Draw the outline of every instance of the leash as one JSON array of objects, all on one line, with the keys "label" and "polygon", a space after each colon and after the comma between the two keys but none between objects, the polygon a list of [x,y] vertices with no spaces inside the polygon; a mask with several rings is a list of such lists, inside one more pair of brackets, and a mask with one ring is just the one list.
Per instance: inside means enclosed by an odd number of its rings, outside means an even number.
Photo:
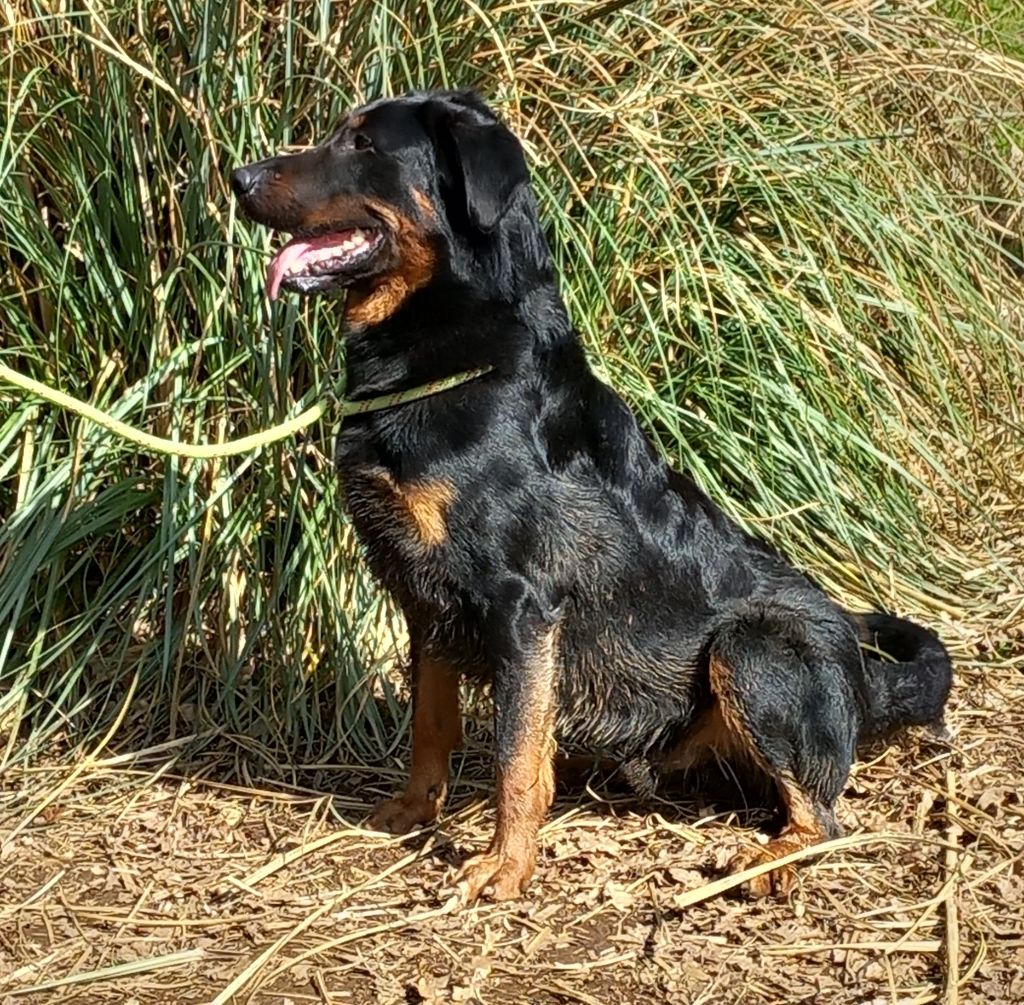
[{"label": "leash", "polygon": [[441,393],[477,378],[494,369],[489,367],[463,372],[407,390],[356,401],[337,399],[330,395],[297,415],[265,431],[237,439],[214,444],[195,444],[158,437],[138,429],[83,401],[28,377],[0,362],[0,378],[50,403],[66,409],[106,429],[122,439],[159,454],[200,459],[221,458],[251,452],[284,439],[304,429],[331,412],[339,418],[383,410]]}]

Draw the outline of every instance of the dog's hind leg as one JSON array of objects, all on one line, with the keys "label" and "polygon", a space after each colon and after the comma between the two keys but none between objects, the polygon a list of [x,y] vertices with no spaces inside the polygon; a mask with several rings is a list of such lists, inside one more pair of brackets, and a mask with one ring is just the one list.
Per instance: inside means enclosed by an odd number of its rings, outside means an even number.
[{"label": "dog's hind leg", "polygon": [[412,681],[413,691],[412,756],[410,773],[404,792],[399,797],[385,801],[376,808],[368,824],[373,829],[403,835],[418,825],[427,824],[436,819],[447,793],[450,754],[461,741],[461,728],[458,673],[446,664],[421,654],[415,645],[413,653]]},{"label": "dog's hind leg", "polygon": [[[827,624],[813,622],[802,613],[767,607],[745,615],[720,629],[711,647],[709,666],[710,686],[733,745],[739,748],[776,782],[788,815],[783,829],[768,845],[741,851],[729,864],[733,873],[775,859],[840,834],[833,807],[844,786],[855,749],[858,718],[846,671],[840,660],[852,641],[834,636]],[[792,865],[757,876],[748,883],[753,896],[788,893],[796,879]]]}]

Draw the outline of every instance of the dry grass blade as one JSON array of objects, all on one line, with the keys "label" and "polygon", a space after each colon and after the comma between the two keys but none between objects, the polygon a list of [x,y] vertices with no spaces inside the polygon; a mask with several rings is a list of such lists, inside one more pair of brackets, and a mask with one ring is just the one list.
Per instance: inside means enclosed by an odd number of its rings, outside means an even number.
[{"label": "dry grass blade", "polygon": [[893,952],[930,955],[938,952],[942,945],[941,940],[915,940],[901,941],[898,946],[892,942],[866,940],[846,943],[819,943],[800,945],[771,947],[764,950],[765,955],[773,957],[791,957],[825,953],[833,954],[839,951],[854,950],[860,952],[868,952],[888,954]]},{"label": "dry grass blade", "polygon": [[[945,895],[945,979],[943,1005],[958,1005],[960,980],[959,960],[960,952],[960,932],[957,902],[957,877],[958,873],[957,852],[962,830],[951,813],[946,837],[945,866],[947,877],[947,889]],[[954,771],[950,768],[946,769],[946,789],[949,806],[953,805],[956,789]]]},{"label": "dry grass blade", "polygon": [[145,958],[40,983],[27,988],[10,989],[7,993],[13,997],[38,993],[44,991],[124,978],[182,966],[197,962],[205,956],[204,950],[193,949],[170,953],[165,955]]},{"label": "dry grass blade", "polygon": [[[751,879],[769,872],[782,866],[825,855],[830,852],[874,845],[935,843],[920,838],[897,834],[862,834],[838,838],[806,847],[765,863],[734,873],[679,895],[674,899],[674,906],[681,910],[741,886]],[[952,852],[954,860],[958,850],[953,845]]]},{"label": "dry grass blade", "polygon": [[244,877],[229,877],[229,882],[237,883],[240,887],[251,891],[259,882],[308,855],[323,849],[339,841],[352,837],[355,832],[346,829],[337,831],[291,849],[273,858],[263,866]]},{"label": "dry grass blade", "polygon": [[[255,979],[283,948],[298,937],[324,915],[336,911],[357,894],[382,883],[390,876],[401,871],[417,860],[423,854],[418,851],[405,856],[397,862],[358,885],[339,894],[308,915],[298,924],[286,932],[257,956],[212,999],[209,1005],[226,1005],[239,992]],[[392,926],[385,926],[384,930],[391,930]]]},{"label": "dry grass blade", "polygon": [[[449,992],[501,1001],[562,982],[582,1000],[651,995],[646,979],[660,973],[662,995],[690,1000],[730,1000],[742,985],[754,1003],[776,1002],[786,989],[852,1005],[895,985],[909,1000],[926,988],[941,998],[947,949],[942,916],[953,882],[974,907],[957,924],[970,934],[971,957],[959,974],[962,1001],[984,984],[981,968],[1009,982],[1017,942],[1024,946],[1018,913],[1023,822],[1010,791],[990,793],[985,772],[964,774],[947,804],[970,831],[950,846],[947,814],[924,798],[946,789],[944,761],[912,743],[887,746],[857,768],[853,799],[841,801],[841,815],[864,832],[810,849],[792,903],[750,902],[725,896],[762,867],[709,883],[705,872],[740,839],[736,822],[684,802],[644,816],[629,799],[599,786],[561,801],[542,841],[543,860],[526,902],[455,911],[447,900],[457,845],[472,851],[488,839],[494,813],[476,798],[490,773],[484,757],[467,763],[453,794],[453,813],[410,848],[345,824],[336,832],[322,817],[322,792],[286,799],[269,790],[172,780],[158,765],[149,775],[110,769],[85,773],[64,791],[59,810],[25,828],[0,862],[0,884],[18,892],[2,910],[5,932],[23,932],[47,946],[48,969],[69,972],[81,966],[83,931],[99,951],[114,955],[140,943],[172,952],[204,946],[217,955],[163,985],[154,973],[144,986],[113,978],[90,985],[90,1005],[120,1005],[129,986],[142,1004],[211,1000],[211,978],[225,1001],[270,995],[301,1000],[314,976],[332,995],[345,988],[359,1005],[401,999],[408,984],[427,996],[440,978]],[[959,734],[975,765],[991,764],[1002,778],[1020,772],[1024,747],[992,740],[978,715],[964,717]],[[67,776],[60,768],[8,774],[10,790],[35,791]],[[363,778],[339,774],[330,783],[357,812],[371,800]],[[39,975],[27,964],[40,958],[29,942],[17,950],[15,986]],[[1024,726],[1020,702],[998,712],[1012,733]],[[58,870],[40,868],[40,849],[70,865]],[[851,970],[848,987],[837,982],[839,961]],[[975,707],[994,708],[999,699],[995,691]],[[228,764],[234,755],[228,744],[219,756]],[[758,985],[746,983],[757,960]],[[118,840],[107,837],[116,818]],[[190,998],[172,988],[194,989]]]},{"label": "dry grass blade", "polygon": [[454,899],[450,899],[447,903],[438,908],[398,918],[390,922],[353,931],[332,939],[317,943],[295,956],[280,962],[268,978],[270,980],[315,956],[322,956],[344,946],[373,937],[408,928],[413,928],[451,914],[455,907]]}]

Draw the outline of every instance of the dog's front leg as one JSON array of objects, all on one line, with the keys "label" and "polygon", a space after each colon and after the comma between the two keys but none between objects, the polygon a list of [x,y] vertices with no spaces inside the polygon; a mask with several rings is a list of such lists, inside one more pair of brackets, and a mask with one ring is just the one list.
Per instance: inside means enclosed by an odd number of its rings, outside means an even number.
[{"label": "dog's front leg", "polygon": [[535,868],[538,831],[553,800],[557,679],[559,674],[559,619],[539,602],[531,589],[519,586],[487,633],[493,671],[493,694],[497,758],[497,829],[488,851],[467,860],[458,877],[458,889],[465,903],[483,894],[495,900],[511,900],[521,895]]},{"label": "dog's front leg", "polygon": [[412,760],[410,773],[404,792],[399,797],[385,801],[376,808],[368,823],[371,828],[402,835],[418,825],[431,823],[437,818],[447,792],[450,754],[461,741],[461,725],[459,701],[459,679],[457,669],[423,652],[423,647],[414,637],[412,648],[412,685],[413,695]]}]

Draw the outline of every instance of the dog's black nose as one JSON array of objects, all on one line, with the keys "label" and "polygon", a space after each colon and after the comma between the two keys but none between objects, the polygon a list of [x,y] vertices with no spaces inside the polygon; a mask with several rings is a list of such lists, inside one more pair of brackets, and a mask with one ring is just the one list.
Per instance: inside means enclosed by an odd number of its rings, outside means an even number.
[{"label": "dog's black nose", "polygon": [[247,195],[254,187],[260,174],[258,167],[252,166],[245,166],[234,171],[231,176],[231,180],[232,188],[237,197],[241,197]]}]

